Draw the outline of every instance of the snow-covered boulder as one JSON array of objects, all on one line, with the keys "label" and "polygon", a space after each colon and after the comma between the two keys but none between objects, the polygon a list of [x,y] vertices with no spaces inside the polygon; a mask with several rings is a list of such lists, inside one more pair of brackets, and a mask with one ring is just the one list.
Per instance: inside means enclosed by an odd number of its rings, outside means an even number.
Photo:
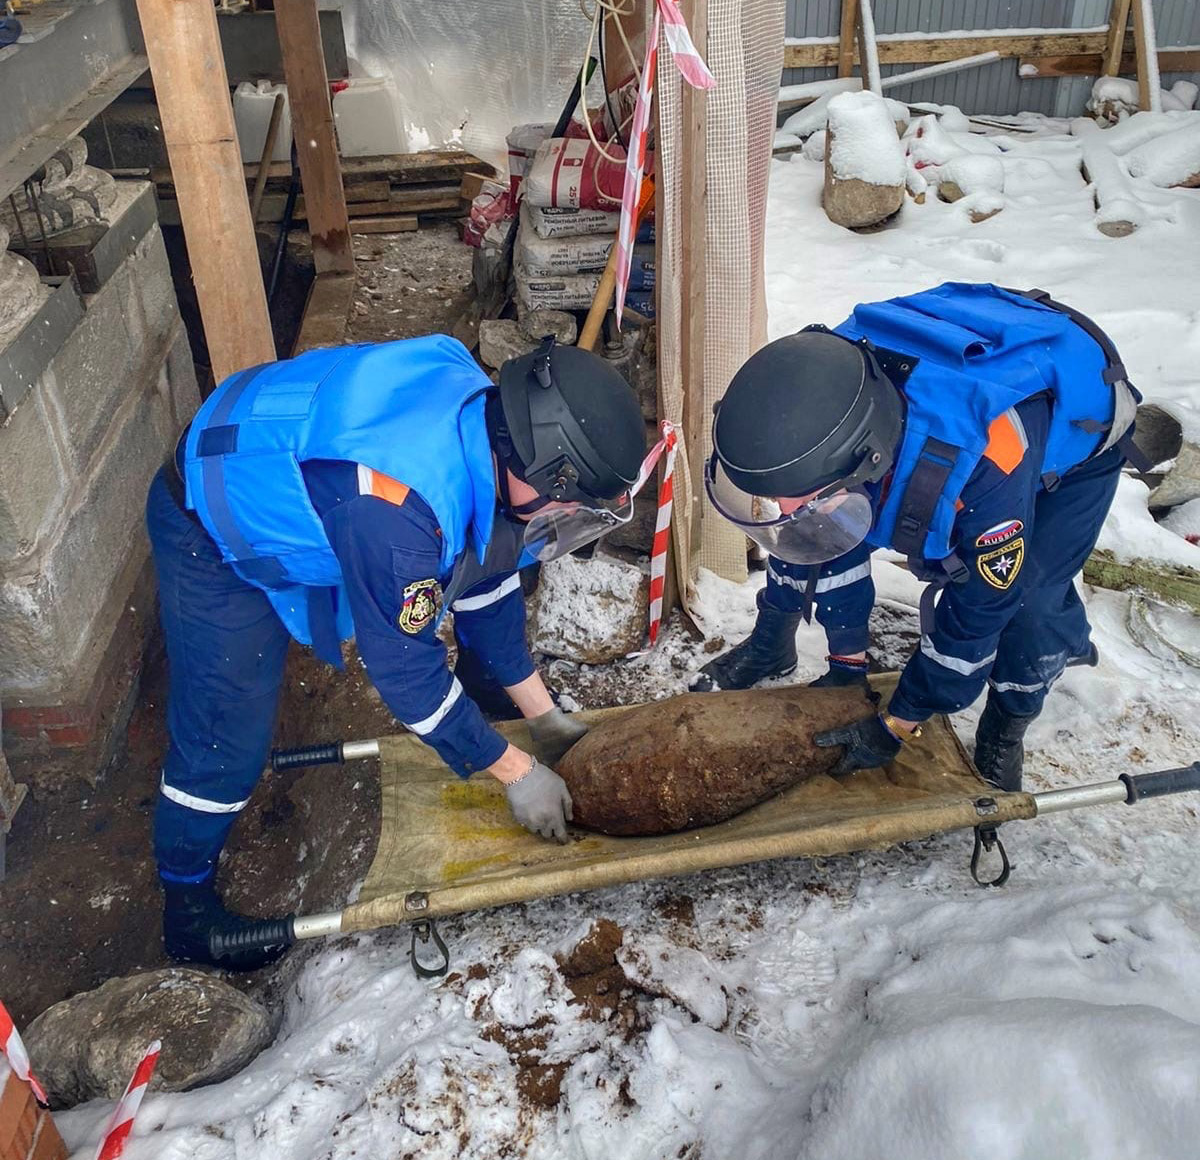
[{"label": "snow-covered boulder", "polygon": [[1004,207],[1004,167],[998,156],[969,153],[953,156],[939,171],[938,195],[942,201],[955,202],[966,198],[968,216],[976,223],[995,215]]},{"label": "snow-covered boulder", "polygon": [[829,124],[825,162],[824,209],[831,222],[850,228],[861,228],[878,224],[897,212],[903,203],[906,185],[906,165],[904,151],[886,103],[874,94],[865,91],[840,94],[829,102]]},{"label": "snow-covered boulder", "polygon": [[538,588],[529,603],[530,640],[533,651],[581,663],[600,664],[623,657],[642,647],[647,623],[650,578],[641,566],[598,552],[590,561],[568,556],[549,562],[542,568]]}]

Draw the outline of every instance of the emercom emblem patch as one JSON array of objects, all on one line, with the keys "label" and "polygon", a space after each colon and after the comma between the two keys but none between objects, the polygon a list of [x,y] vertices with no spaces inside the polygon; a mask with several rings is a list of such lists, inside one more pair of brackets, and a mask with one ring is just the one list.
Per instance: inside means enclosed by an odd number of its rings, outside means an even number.
[{"label": "emercom emblem patch", "polygon": [[436,579],[431,578],[410,584],[403,590],[401,607],[397,619],[398,627],[407,634],[416,635],[435,620],[441,609],[443,601],[442,589]]},{"label": "emercom emblem patch", "polygon": [[1005,590],[1012,585],[1022,568],[1025,548],[1022,536],[1006,543],[1001,547],[977,556],[977,567],[980,574],[986,582],[996,589]]}]

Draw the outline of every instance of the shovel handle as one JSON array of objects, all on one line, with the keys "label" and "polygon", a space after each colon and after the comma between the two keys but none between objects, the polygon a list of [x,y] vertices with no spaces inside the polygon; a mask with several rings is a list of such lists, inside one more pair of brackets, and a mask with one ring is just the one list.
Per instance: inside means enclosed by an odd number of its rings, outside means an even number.
[{"label": "shovel handle", "polygon": [[1134,775],[1128,774],[1121,775],[1119,780],[1125,784],[1127,791],[1127,804],[1136,804],[1140,799],[1171,795],[1176,793],[1200,790],[1200,760],[1188,766],[1173,769]]}]

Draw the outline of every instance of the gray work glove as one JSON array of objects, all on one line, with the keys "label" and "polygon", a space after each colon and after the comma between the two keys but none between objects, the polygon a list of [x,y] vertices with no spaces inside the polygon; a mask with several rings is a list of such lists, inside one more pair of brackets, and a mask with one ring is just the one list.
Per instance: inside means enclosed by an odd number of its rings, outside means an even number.
[{"label": "gray work glove", "polygon": [[527,721],[534,753],[539,761],[551,766],[555,765],[567,751],[588,732],[588,727],[574,716],[569,715],[557,705],[550,710]]},{"label": "gray work glove", "polygon": [[563,779],[545,764],[536,760],[530,772],[505,787],[507,799],[513,816],[522,826],[543,837],[564,844],[568,841],[566,823],[573,817],[571,796]]}]

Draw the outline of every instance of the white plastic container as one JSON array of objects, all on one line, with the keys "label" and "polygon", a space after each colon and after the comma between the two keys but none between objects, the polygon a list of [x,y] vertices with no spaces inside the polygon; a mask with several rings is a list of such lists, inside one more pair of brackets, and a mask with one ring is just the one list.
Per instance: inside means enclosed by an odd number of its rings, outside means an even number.
[{"label": "white plastic container", "polygon": [[401,121],[398,97],[394,81],[383,78],[351,78],[345,88],[335,93],[332,105],[341,157],[379,156],[407,152],[407,138]]},{"label": "white plastic container", "polygon": [[236,128],[243,162],[256,163],[261,159],[275,98],[278,93],[284,93],[284,105],[272,160],[285,161],[289,160],[292,136],[290,112],[286,87],[262,80],[253,83],[243,82],[235,87],[233,102]]}]

